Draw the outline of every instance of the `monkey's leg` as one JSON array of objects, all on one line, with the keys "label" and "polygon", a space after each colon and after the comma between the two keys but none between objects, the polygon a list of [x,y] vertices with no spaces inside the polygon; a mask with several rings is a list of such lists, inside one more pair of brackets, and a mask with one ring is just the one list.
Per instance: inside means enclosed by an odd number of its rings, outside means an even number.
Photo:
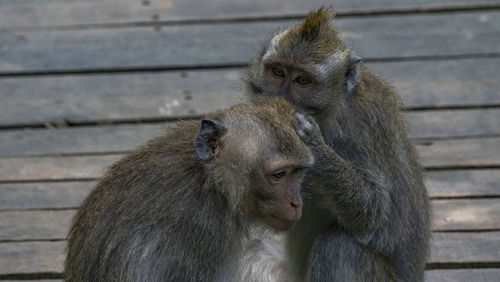
[{"label": "monkey's leg", "polygon": [[355,282],[382,281],[396,281],[396,276],[392,266],[379,254],[374,250],[360,244],[355,237],[342,231],[332,231],[332,232],[319,236],[316,240],[312,255],[312,262],[309,276],[311,282],[340,281],[338,282],[350,281]]}]

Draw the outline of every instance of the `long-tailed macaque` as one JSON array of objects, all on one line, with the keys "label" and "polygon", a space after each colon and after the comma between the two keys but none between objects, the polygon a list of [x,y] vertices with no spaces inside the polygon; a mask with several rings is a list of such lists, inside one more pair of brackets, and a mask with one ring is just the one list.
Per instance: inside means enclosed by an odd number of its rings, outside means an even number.
[{"label": "long-tailed macaque", "polygon": [[84,202],[76,214],[68,239],[68,252],[65,265],[65,281],[118,281],[122,282],[189,281],[232,281],[236,274],[241,255],[249,230],[256,226],[269,226],[275,230],[287,230],[301,217],[302,201],[300,194],[304,169],[312,164],[312,157],[309,149],[300,139],[296,132],[298,126],[293,107],[283,99],[270,99],[255,105],[239,105],[209,115],[202,120],[180,122],[164,136],[153,139],[113,165]]},{"label": "long-tailed macaque", "polygon": [[422,171],[400,110],[401,102],[391,87],[383,80],[362,66],[360,57],[343,43],[331,23],[334,13],[330,10],[321,9],[308,15],[303,23],[283,31],[274,36],[265,47],[260,56],[250,63],[246,83],[250,99],[256,101],[263,97],[282,97],[291,102],[304,115],[300,118],[309,125],[300,131],[301,138],[312,150],[315,163],[306,173],[303,192],[304,206],[302,219],[286,232],[285,243],[288,265],[289,281],[305,282],[348,281],[422,281],[430,237],[430,207],[422,176]]}]

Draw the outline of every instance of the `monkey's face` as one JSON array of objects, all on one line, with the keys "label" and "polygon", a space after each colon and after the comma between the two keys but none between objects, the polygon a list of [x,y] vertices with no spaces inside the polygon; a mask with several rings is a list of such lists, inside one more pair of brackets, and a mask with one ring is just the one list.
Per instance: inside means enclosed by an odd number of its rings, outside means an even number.
[{"label": "monkey's face", "polygon": [[262,165],[256,168],[253,173],[250,193],[252,194],[250,198],[248,209],[248,213],[251,217],[255,217],[278,230],[285,230],[291,227],[296,221],[300,219],[302,212],[301,186],[304,175],[304,169],[307,163],[286,159],[265,160]]},{"label": "monkey's face", "polygon": [[341,75],[344,65],[337,66],[338,70],[331,73],[319,73],[326,70],[322,64],[306,63],[295,63],[295,66],[290,62],[285,60],[277,59],[278,60],[264,61],[260,64],[257,77],[250,81],[251,89],[251,95],[255,97],[283,97],[294,105],[297,110],[314,115],[319,114],[341,97],[345,90],[345,76]]},{"label": "monkey's face", "polygon": [[353,90],[359,80],[357,66],[361,58],[354,55],[339,38],[336,31],[331,23],[333,12],[328,10],[321,10],[309,15],[303,24],[283,31],[273,37],[264,49],[259,58],[253,60],[248,69],[247,84],[248,92],[251,99],[258,99],[262,97],[276,96],[284,98],[290,102],[299,110],[317,117],[324,113],[331,113],[345,101],[346,96]]},{"label": "monkey's face", "polygon": [[284,230],[292,226],[294,222],[300,219],[302,211],[301,186],[305,168],[311,165],[313,160],[310,150],[301,140],[296,131],[297,122],[293,106],[285,100],[273,98],[256,104],[244,104],[235,106],[210,118],[203,119],[195,144],[197,156],[207,164],[207,171],[220,190],[227,199],[229,204],[240,211],[251,219],[265,223],[279,230]]}]

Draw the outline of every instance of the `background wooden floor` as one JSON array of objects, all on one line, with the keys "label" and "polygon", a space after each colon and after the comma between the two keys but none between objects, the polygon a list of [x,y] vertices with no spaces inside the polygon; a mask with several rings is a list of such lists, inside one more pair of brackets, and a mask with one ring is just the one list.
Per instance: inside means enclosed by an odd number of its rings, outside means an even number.
[{"label": "background wooden floor", "polygon": [[345,40],[364,57],[367,66],[390,81],[397,89],[406,104],[405,111],[426,170],[426,180],[434,208],[432,253],[426,274],[426,281],[500,281],[500,0],[308,0],[239,0],[200,1],[190,0],[146,0],[142,1],[108,0],[1,0],[0,5],[0,280],[20,280],[60,279],[64,257],[65,237],[75,210],[107,166],[144,141],[159,134],[173,120],[200,116],[211,111],[242,101],[239,78],[243,67],[272,33],[300,21],[307,12],[332,3],[337,12],[335,22]]}]

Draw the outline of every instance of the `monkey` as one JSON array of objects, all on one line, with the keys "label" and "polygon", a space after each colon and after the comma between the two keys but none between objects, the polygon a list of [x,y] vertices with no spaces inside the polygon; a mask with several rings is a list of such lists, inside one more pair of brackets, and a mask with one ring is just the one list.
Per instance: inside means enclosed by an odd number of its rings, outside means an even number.
[{"label": "monkey", "polygon": [[298,134],[313,152],[314,165],[306,171],[302,191],[304,202],[302,218],[293,227],[286,231],[284,241],[288,263],[287,270],[291,281],[422,281],[429,247],[431,210],[417,153],[408,133],[406,122],[400,110],[402,103],[395,91],[387,82],[363,66],[361,57],[341,40],[332,22],[334,13],[332,9],[322,8],[307,15],[302,23],[282,31],[272,37],[259,55],[249,63],[244,81],[248,99],[255,102],[265,97],[281,97],[292,103],[300,114],[300,119],[307,123]]},{"label": "monkey", "polygon": [[242,104],[207,115],[201,120],[180,121],[165,135],[152,139],[111,166],[82,204],[75,216],[69,233],[64,275],[66,281],[176,281],[232,281],[250,230],[259,227],[266,227],[278,232],[290,228],[301,217],[302,203],[300,192],[304,171],[313,161],[310,149],[301,141],[296,132],[299,125],[294,115],[295,109],[286,100],[272,98],[254,105]]}]

